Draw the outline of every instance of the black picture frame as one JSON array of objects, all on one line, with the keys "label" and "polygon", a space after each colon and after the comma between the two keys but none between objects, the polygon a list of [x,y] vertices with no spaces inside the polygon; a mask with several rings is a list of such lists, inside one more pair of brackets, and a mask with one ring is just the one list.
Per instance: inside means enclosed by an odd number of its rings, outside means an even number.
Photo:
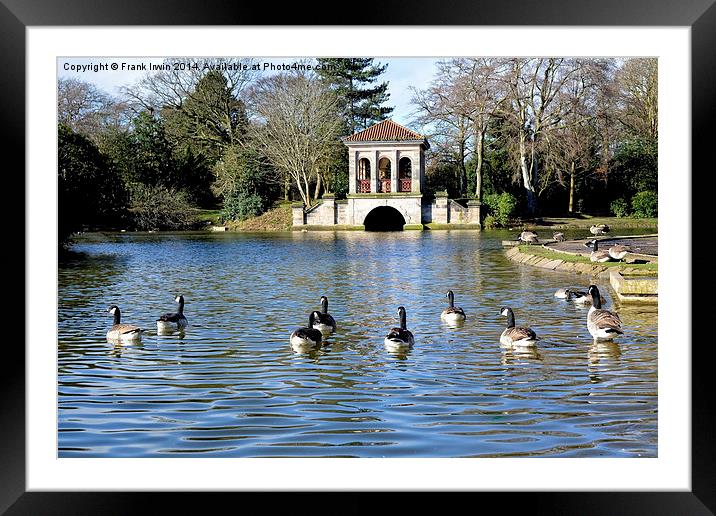
[{"label": "black picture frame", "polygon": [[[559,0],[540,2],[525,0],[478,1],[456,0],[441,4],[420,0],[407,3],[394,0],[371,4],[370,10],[380,9],[380,16],[360,18],[371,25],[457,25],[682,26],[691,28],[692,112],[692,171],[700,170],[699,188],[692,188],[693,206],[707,206],[713,167],[710,153],[716,139],[714,120],[716,97],[716,0]],[[305,3],[247,3],[218,0],[210,3],[187,0],[125,0],[121,2],[70,0],[0,0],[0,111],[4,122],[2,144],[3,149],[22,149],[25,145],[25,29],[30,26],[103,25],[342,25],[348,18],[343,15],[344,3],[309,8]],[[25,492],[25,354],[22,346],[5,347],[3,359],[13,367],[5,367],[0,377],[1,412],[0,419],[0,510],[9,514],[127,514],[149,508],[147,497],[162,504],[165,513],[176,507],[179,514],[189,511],[195,495],[206,508],[240,495],[244,508],[261,499],[245,493],[167,493],[141,494],[135,493]],[[713,514],[716,509],[716,472],[711,424],[711,388],[707,341],[703,347],[692,346],[692,488],[690,492],[470,493],[481,501],[494,501],[516,511],[525,509],[542,514]],[[24,154],[12,153],[21,157],[16,169],[25,171]],[[703,234],[692,224],[692,236]],[[306,498],[292,496],[293,504]],[[687,346],[693,342],[680,342],[673,345]],[[417,493],[411,500],[422,500]],[[31,272],[22,265],[25,275]],[[316,489],[322,485],[317,478]]]}]

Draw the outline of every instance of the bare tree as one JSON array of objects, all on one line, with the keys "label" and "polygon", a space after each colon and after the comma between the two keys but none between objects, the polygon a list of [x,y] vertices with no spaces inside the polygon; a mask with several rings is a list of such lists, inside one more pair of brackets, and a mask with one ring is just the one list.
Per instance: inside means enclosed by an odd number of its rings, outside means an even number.
[{"label": "bare tree", "polygon": [[318,197],[326,165],[337,142],[342,128],[339,103],[334,93],[329,90],[314,76],[300,72],[269,76],[258,81],[250,91],[249,104],[255,118],[253,138],[262,152],[275,167],[293,179],[305,205],[309,207],[313,204],[309,186],[315,179],[314,200]]},{"label": "bare tree", "polygon": [[545,137],[545,133],[558,124],[565,114],[561,109],[565,106],[555,102],[564,85],[581,67],[580,60],[559,58],[535,59],[512,58],[506,60],[507,70],[502,76],[508,96],[501,110],[502,116],[511,123],[516,133],[519,172],[526,194],[529,213],[534,213],[537,208],[537,185],[539,181],[539,150]]},{"label": "bare tree", "polygon": [[436,154],[448,157],[448,161],[454,161],[458,167],[458,186],[461,195],[466,192],[467,182],[467,161],[472,151],[471,144],[472,117],[474,108],[461,97],[460,84],[462,71],[456,60],[438,62],[435,77],[426,90],[412,88],[413,94],[412,102],[417,106],[416,122],[428,128],[428,136],[435,142]]},{"label": "bare tree", "polygon": [[655,58],[637,58],[627,60],[617,74],[617,78],[620,95],[620,111],[619,120],[629,132],[642,138],[654,140],[658,139],[658,64]]},{"label": "bare tree", "polygon": [[200,79],[212,70],[220,72],[225,78],[229,88],[234,97],[239,98],[244,89],[255,79],[258,72],[254,68],[255,60],[251,58],[168,58],[163,61],[163,69],[148,73],[135,84],[123,88],[123,92],[127,99],[137,112],[146,111],[154,112],[166,108],[180,108],[187,97],[195,88]]},{"label": "bare tree", "polygon": [[96,142],[102,133],[108,129],[118,129],[126,126],[129,122],[127,106],[98,88],[94,84],[71,78],[59,78],[58,83],[57,108],[58,123],[66,125],[74,131],[82,133]]}]

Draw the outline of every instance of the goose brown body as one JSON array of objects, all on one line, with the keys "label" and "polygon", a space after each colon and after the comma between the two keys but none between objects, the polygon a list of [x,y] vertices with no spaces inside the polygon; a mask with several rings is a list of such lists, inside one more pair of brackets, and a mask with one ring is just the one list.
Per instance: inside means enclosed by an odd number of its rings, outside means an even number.
[{"label": "goose brown body", "polygon": [[133,325],[121,323],[121,313],[119,309],[116,305],[112,305],[107,311],[113,315],[113,325],[108,332],[106,336],[108,340],[115,341],[119,340],[121,341],[140,340],[142,330],[140,327]]},{"label": "goose brown body", "polygon": [[622,322],[617,314],[605,309],[601,309],[601,297],[597,285],[590,285],[589,292],[592,297],[592,304],[587,315],[587,326],[588,330],[595,340],[611,340],[624,333],[622,329]]}]

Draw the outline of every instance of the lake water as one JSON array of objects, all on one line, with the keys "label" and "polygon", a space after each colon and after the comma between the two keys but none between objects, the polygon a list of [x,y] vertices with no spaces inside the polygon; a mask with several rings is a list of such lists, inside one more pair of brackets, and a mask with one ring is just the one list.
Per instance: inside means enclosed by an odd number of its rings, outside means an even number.
[{"label": "lake water", "polygon": [[[500,239],[516,237],[514,232],[427,231],[398,233],[324,232],[266,234],[134,234],[88,235],[74,249],[82,254],[59,264],[58,423],[59,457],[512,457],[535,456],[584,457],[657,457],[657,308],[615,305],[605,281],[597,281],[611,309],[616,309],[624,323],[625,334],[615,344],[595,345],[586,328],[586,309],[552,296],[557,287],[588,285],[589,279],[515,264],[505,258]],[[319,308],[320,295],[327,295],[339,329],[321,350],[310,354],[295,353],[288,342],[293,328],[306,325],[309,312]],[[534,351],[505,350],[498,343],[506,320],[498,314],[504,304],[514,309],[518,325],[530,325],[542,339]],[[104,337],[112,322],[106,308],[115,303],[122,311],[122,321],[147,328],[140,344],[112,345]],[[397,306],[406,306],[408,327],[415,335],[415,347],[405,355],[387,352],[382,339],[397,322]],[[155,320],[162,313],[175,310],[174,296],[184,294],[189,325],[184,335],[158,336]],[[463,327],[451,328],[440,321],[449,288],[468,317]]]}]

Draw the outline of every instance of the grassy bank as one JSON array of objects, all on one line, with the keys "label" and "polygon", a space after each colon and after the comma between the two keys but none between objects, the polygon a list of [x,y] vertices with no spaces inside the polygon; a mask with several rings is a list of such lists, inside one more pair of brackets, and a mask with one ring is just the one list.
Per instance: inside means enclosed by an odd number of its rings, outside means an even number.
[{"label": "grassy bank", "polygon": [[526,219],[516,226],[531,229],[587,229],[593,225],[606,224],[612,228],[656,228],[658,225],[658,218],[605,217],[601,217],[586,215],[581,215],[573,217],[543,217],[535,219]]},{"label": "grassy bank", "polygon": [[558,252],[536,245],[518,245],[519,252],[523,254],[542,257],[551,260],[560,260],[569,263],[582,263],[607,267],[625,267],[641,270],[658,272],[658,263],[649,263],[627,264],[623,262],[603,262],[597,263],[591,262],[588,257]]},{"label": "grassy bank", "polygon": [[229,229],[233,231],[290,231],[292,227],[292,215],[290,203],[284,203],[273,207],[258,217],[251,218],[240,222],[233,221],[226,224]]}]

